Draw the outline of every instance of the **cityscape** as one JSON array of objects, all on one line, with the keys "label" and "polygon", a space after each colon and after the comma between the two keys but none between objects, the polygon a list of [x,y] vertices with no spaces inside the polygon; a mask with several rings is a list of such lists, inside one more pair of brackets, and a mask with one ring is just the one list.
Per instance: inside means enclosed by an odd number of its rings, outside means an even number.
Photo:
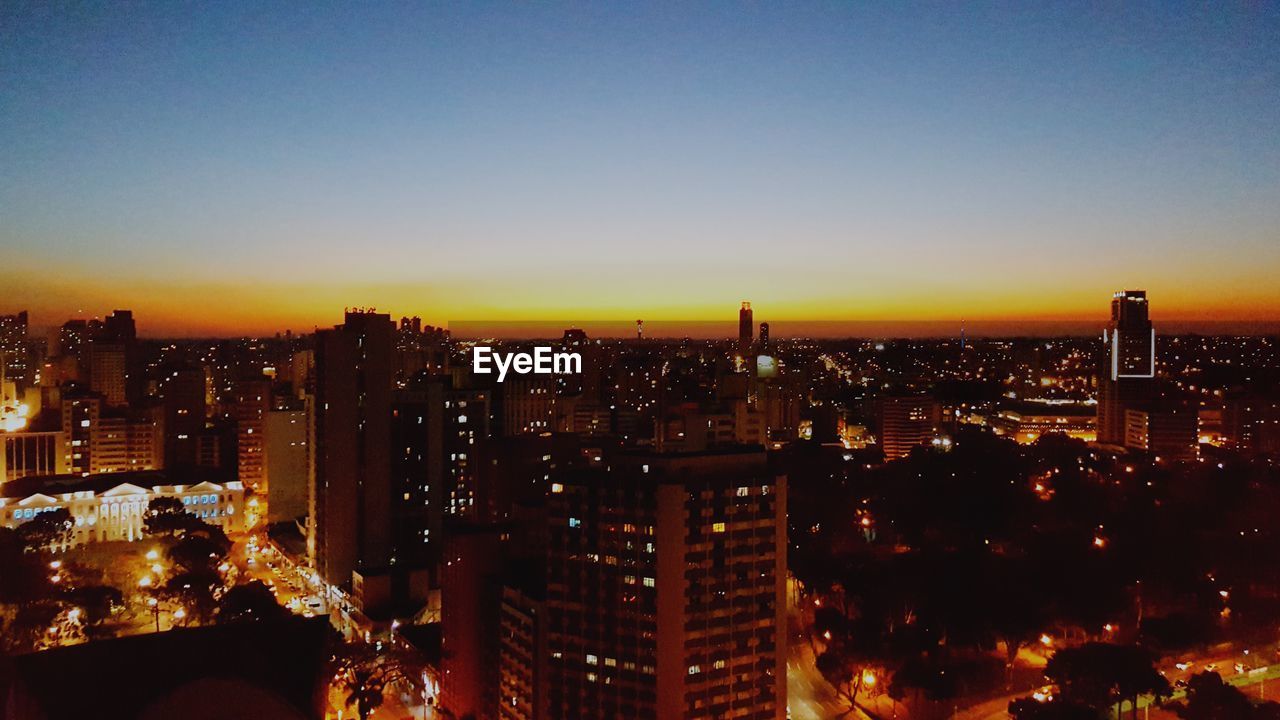
[{"label": "cityscape", "polygon": [[256,720],[1280,720],[1280,86],[1280,6],[1167,4],[370,4],[258,5],[234,1],[209,5],[0,3],[0,467],[0,719]]}]

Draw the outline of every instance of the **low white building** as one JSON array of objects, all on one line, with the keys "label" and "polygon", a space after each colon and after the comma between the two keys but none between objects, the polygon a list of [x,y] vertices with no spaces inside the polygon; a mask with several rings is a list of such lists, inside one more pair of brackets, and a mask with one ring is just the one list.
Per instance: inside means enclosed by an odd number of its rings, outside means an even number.
[{"label": "low white building", "polygon": [[150,500],[160,497],[177,497],[189,512],[230,534],[245,528],[245,492],[242,483],[201,481],[191,485],[150,484],[145,481],[163,479],[163,474],[156,473],[117,473],[104,475],[27,478],[0,486],[0,526],[15,528],[43,513],[63,508],[68,510],[75,524],[68,547],[90,542],[138,540],[144,536],[144,518]]}]

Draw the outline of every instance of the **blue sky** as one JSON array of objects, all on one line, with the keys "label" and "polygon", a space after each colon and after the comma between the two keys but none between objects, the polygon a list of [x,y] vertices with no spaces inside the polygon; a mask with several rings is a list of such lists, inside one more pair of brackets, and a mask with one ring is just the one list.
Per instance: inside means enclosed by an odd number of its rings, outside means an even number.
[{"label": "blue sky", "polygon": [[505,317],[588,308],[606,318],[643,311],[703,317],[744,297],[793,317],[1078,316],[1124,285],[1148,287],[1157,306],[1184,314],[1250,318],[1280,310],[1273,278],[1280,269],[1280,10],[1276,3],[710,4],[81,4],[56,7],[20,2],[0,7],[0,244],[7,260],[0,279],[49,316],[128,303],[159,319],[197,290],[227,294],[227,322],[273,324],[324,320],[344,304],[393,304],[428,317]]}]

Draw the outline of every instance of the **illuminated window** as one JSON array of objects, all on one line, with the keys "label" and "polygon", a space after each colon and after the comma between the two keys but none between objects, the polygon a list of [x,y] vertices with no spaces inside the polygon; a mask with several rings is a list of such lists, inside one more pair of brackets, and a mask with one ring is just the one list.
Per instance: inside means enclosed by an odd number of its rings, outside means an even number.
[{"label": "illuminated window", "polygon": [[713,524],[712,528],[713,532],[717,533],[721,533],[725,532],[726,528],[726,524],[722,522],[718,522]]}]

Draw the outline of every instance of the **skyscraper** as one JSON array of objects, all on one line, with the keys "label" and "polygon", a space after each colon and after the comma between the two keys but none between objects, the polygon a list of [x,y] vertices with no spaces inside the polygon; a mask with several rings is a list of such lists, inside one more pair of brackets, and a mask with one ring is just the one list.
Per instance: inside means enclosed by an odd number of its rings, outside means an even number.
[{"label": "skyscraper", "polygon": [[754,331],[753,318],[753,314],[750,302],[742,301],[739,313],[739,354],[745,358],[750,354]]},{"label": "skyscraper", "polygon": [[772,475],[759,448],[734,448],[683,454],[644,453],[617,457],[604,468],[579,468],[564,474],[550,489],[546,651],[548,655],[546,694],[547,716],[589,718],[647,717],[665,720],[726,717],[780,720],[786,716],[786,478]]},{"label": "skyscraper", "polygon": [[769,348],[769,337],[770,327],[768,322],[762,322],[759,326],[759,345],[762,352],[767,352]]},{"label": "skyscraper", "polygon": [[1098,410],[1097,431],[1098,443],[1124,445],[1126,438],[1126,410],[1143,401],[1150,395],[1155,375],[1155,331],[1149,318],[1149,308],[1145,290],[1127,290],[1114,293],[1111,305],[1111,318],[1103,334],[1103,349],[1098,378]]},{"label": "skyscraper", "polygon": [[1115,293],[1111,305],[1111,319],[1103,335],[1104,343],[1109,343],[1109,377],[1113,380],[1124,378],[1151,378],[1155,376],[1155,331],[1149,319],[1146,292],[1141,290],[1127,290]]},{"label": "skyscraper", "polygon": [[390,474],[393,325],[389,315],[370,312],[346,312],[344,324],[316,332],[315,355],[314,459],[315,473],[311,530],[314,534],[314,563],[320,575],[330,584],[347,587],[353,580],[353,571],[383,567],[389,559],[392,535]]}]

